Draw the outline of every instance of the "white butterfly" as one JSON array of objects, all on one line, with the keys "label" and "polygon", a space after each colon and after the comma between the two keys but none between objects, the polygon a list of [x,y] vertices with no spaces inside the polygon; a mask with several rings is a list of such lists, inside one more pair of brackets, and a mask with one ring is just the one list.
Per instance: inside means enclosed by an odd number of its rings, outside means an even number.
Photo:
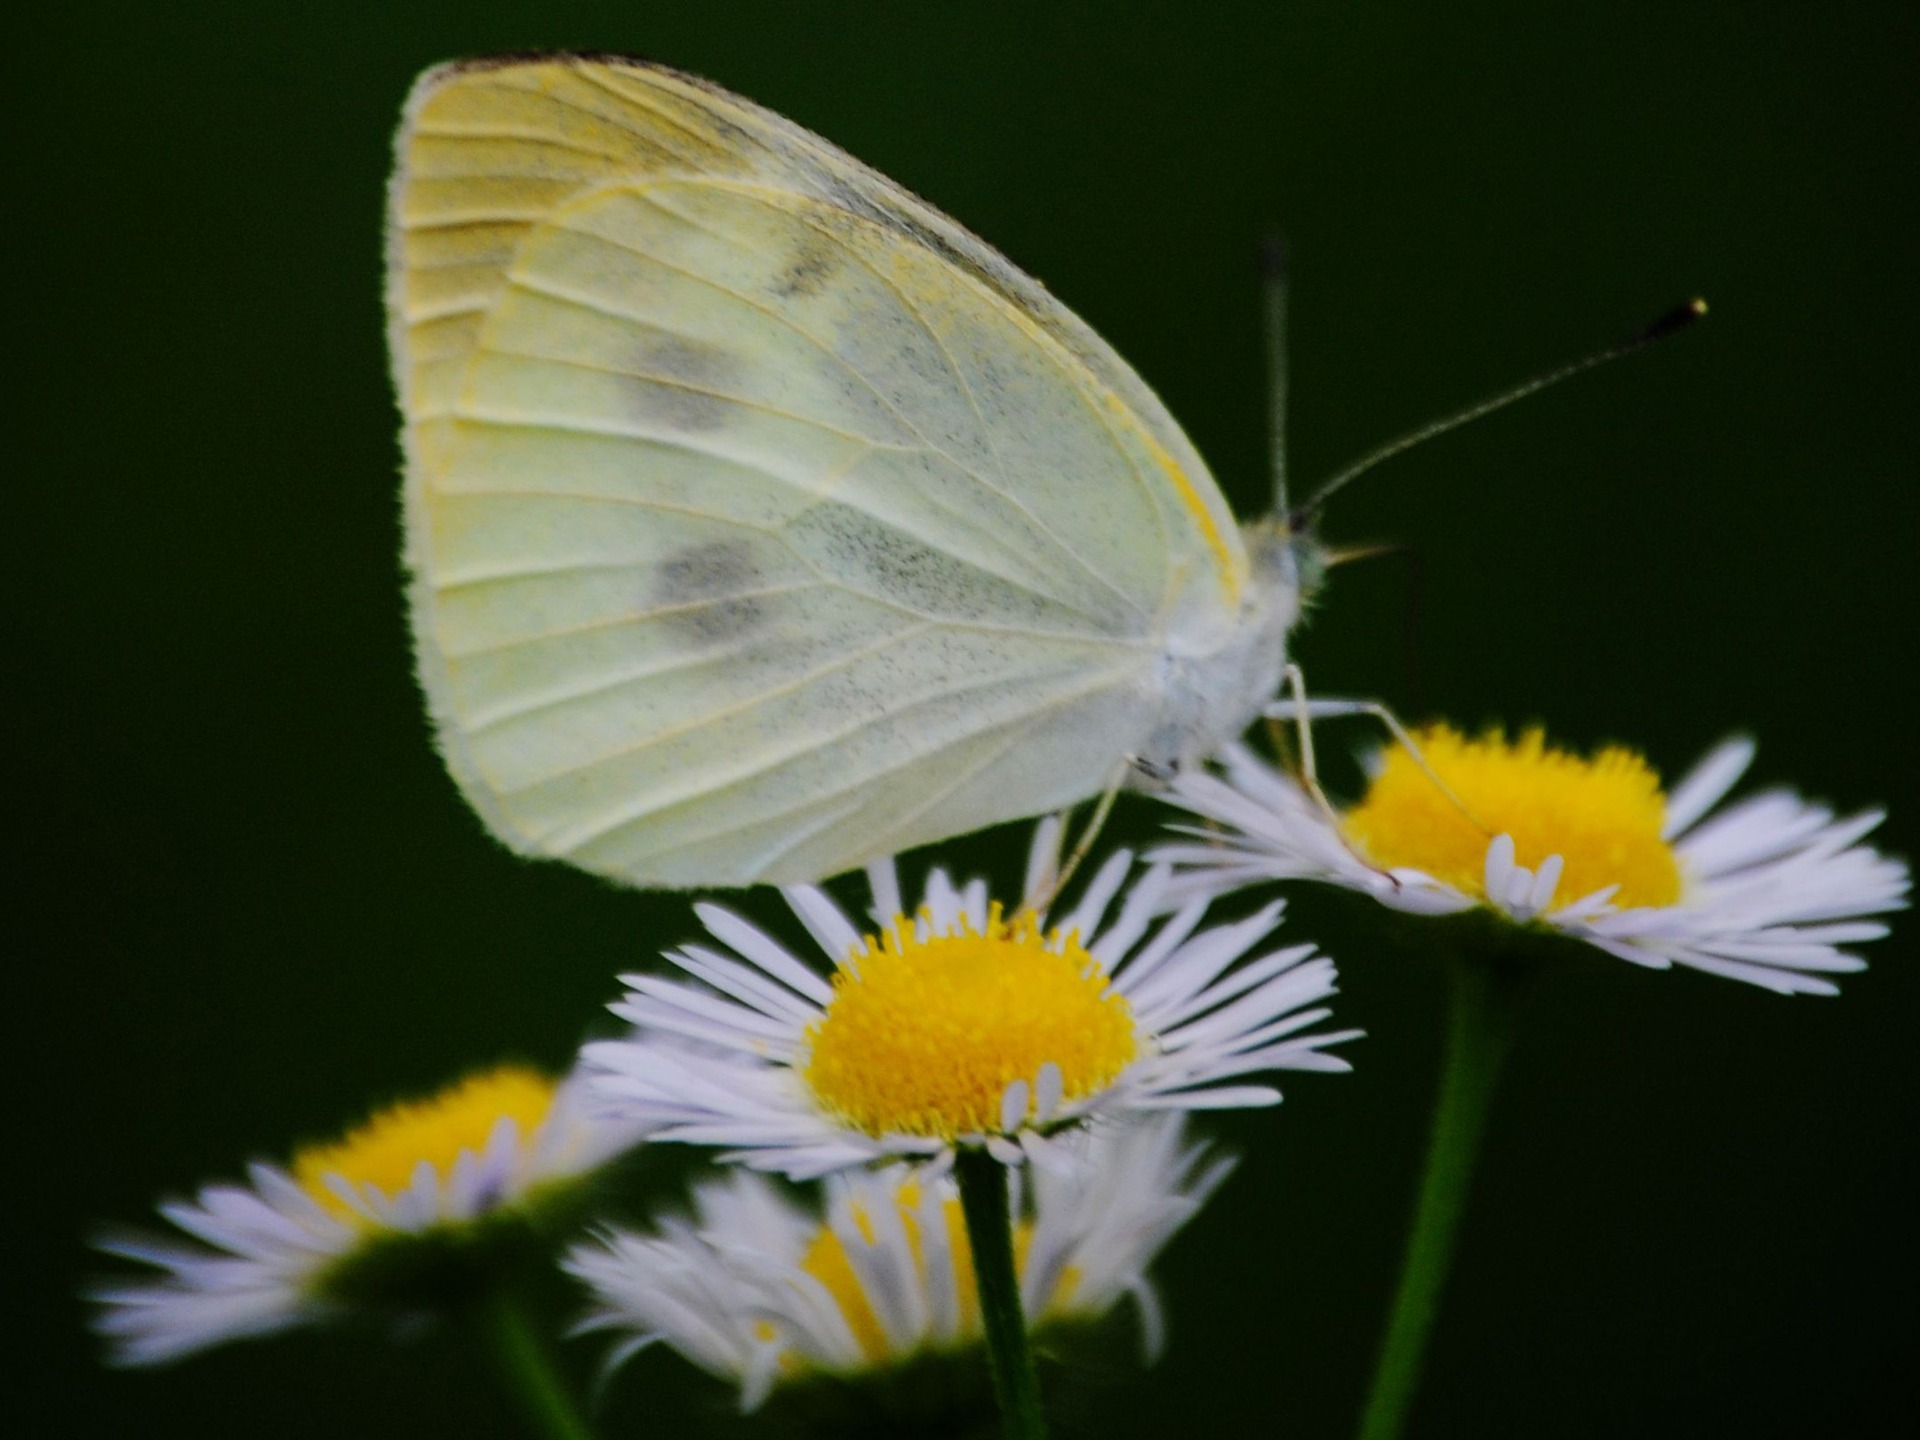
[{"label": "white butterfly", "polygon": [[388,296],[395,373],[405,420],[407,550],[419,671],[445,757],[468,799],[505,843],[640,886],[810,881],[908,847],[1086,799],[1132,773],[1161,777],[1238,735],[1273,695],[1315,548],[1277,519],[1241,528],[1188,439],[1136,373],[1038,283],[937,211],[800,127],[710,84],[642,61],[546,56],[445,65],[421,77],[405,110],[391,195]]}]

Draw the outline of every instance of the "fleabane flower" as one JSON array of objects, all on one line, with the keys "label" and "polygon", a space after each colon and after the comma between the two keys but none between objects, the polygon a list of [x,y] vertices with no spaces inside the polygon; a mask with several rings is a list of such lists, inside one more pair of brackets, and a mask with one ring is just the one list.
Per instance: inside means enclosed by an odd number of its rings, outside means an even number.
[{"label": "fleabane flower", "polygon": [[[712,1374],[740,1386],[742,1409],[755,1409],[775,1386],[825,1375],[856,1379],[931,1355],[978,1346],[983,1339],[970,1250],[956,1187],[937,1167],[897,1165],[831,1177],[824,1218],[787,1198],[765,1177],[743,1169],[695,1187],[692,1218],[669,1217],[648,1234],[614,1230],[571,1249],[563,1266],[588,1285],[595,1303],[582,1327],[623,1336],[610,1358],[615,1365],[646,1345],[661,1341]],[[1171,1237],[1202,1205],[1232,1165],[1182,1138],[1183,1116],[1162,1115],[1089,1130],[1057,1143],[1057,1164],[1008,1173],[1025,1198],[1015,1202],[1015,1245],[1024,1312],[1033,1331],[1102,1318],[1127,1297],[1134,1299],[1149,1360],[1160,1351],[1164,1324],[1146,1269]]]},{"label": "fleabane flower", "polygon": [[584,1177],[635,1142],[633,1129],[593,1113],[579,1079],[557,1080],[529,1069],[510,1066],[472,1075],[429,1099],[393,1104],[338,1140],[304,1147],[283,1167],[259,1162],[248,1167],[248,1184],[208,1184],[193,1200],[162,1203],[159,1213],[192,1240],[119,1234],[97,1242],[103,1250],[156,1267],[162,1274],[96,1286],[89,1297],[105,1306],[94,1322],[118,1364],[162,1363],[232,1339],[268,1334],[362,1308],[393,1310],[431,1309],[435,1299],[474,1281],[475,1272],[507,1254],[579,1189]]},{"label": "fleabane flower", "polygon": [[656,1139],[723,1146],[729,1159],[803,1179],[895,1156],[951,1158],[955,1146],[984,1147],[1007,1164],[1044,1152],[1049,1134],[1089,1119],[1146,1111],[1264,1105],[1280,1098],[1270,1085],[1226,1082],[1272,1070],[1346,1071],[1348,1064],[1325,1050],[1358,1032],[1302,1033],[1326,1017],[1335,967],[1306,943],[1249,958],[1277,925],[1279,901],[1234,924],[1202,927],[1208,901],[1196,898],[1155,924],[1169,873],[1148,869],[1114,905],[1135,866],[1125,851],[1108,859],[1071,912],[1053,921],[1040,911],[1052,889],[1059,823],[1037,826],[1022,903],[1009,915],[977,880],[961,888],[935,868],[919,905],[906,912],[892,860],[869,866],[872,929],[864,933],[820,888],[785,887],[785,899],[823,953],[830,977],[733,912],[708,903],[695,911],[716,945],[689,944],[666,956],[691,979],[622,976],[630,992],[611,1008],[634,1027],[630,1037],[588,1045],[582,1056],[609,1108]]},{"label": "fleabane flower", "polygon": [[1842,818],[1783,789],[1720,805],[1754,758],[1753,742],[1737,737],[1712,750],[1668,795],[1644,757],[1614,746],[1586,758],[1552,746],[1536,728],[1511,741],[1495,731],[1472,740],[1443,725],[1414,734],[1428,773],[1403,746],[1380,756],[1364,796],[1332,821],[1295,780],[1238,745],[1223,756],[1224,777],[1194,772],[1178,779],[1170,799],[1221,829],[1179,828],[1192,839],[1156,848],[1154,858],[1177,867],[1169,898],[1209,896],[1276,878],[1318,880],[1360,891],[1390,908],[1430,917],[1479,910],[1517,926],[1555,931],[1634,964],[1660,969],[1680,965],[1787,993],[1837,994],[1831,976],[1865,968],[1846,948],[1887,933],[1875,916],[1904,907],[1909,885],[1908,867],[1860,842],[1884,817],[1876,810]]}]

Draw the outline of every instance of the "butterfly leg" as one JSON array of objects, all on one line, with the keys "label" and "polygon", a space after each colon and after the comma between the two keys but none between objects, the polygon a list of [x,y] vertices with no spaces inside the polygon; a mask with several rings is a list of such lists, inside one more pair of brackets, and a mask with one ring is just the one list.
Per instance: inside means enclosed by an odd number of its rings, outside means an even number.
[{"label": "butterfly leg", "polygon": [[1338,831],[1338,816],[1318,782],[1311,728],[1312,720],[1363,716],[1378,720],[1407,752],[1422,773],[1470,823],[1490,836],[1492,832],[1434,769],[1411,734],[1391,709],[1377,701],[1338,699],[1309,700],[1305,693],[1303,674],[1297,665],[1290,663],[1285,667],[1284,680],[1292,698],[1275,702],[1263,708],[1262,715],[1271,720],[1294,720],[1300,755],[1302,785]]},{"label": "butterfly leg", "polygon": [[1043,914],[1050,908],[1089,853],[1111,811],[1126,778],[1129,762],[1123,762],[1116,770],[1098,798],[1081,835],[1065,861],[1042,889],[1032,906],[1036,913]]}]

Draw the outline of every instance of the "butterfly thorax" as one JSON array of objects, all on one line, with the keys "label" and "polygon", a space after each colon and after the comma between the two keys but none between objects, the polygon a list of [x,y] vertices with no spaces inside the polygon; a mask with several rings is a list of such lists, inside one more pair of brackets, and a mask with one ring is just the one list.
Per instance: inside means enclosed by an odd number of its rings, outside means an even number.
[{"label": "butterfly thorax", "polygon": [[1311,533],[1292,529],[1283,518],[1275,517],[1243,527],[1249,565],[1237,612],[1214,605],[1210,612],[1180,618],[1170,628],[1158,680],[1162,698],[1156,722],[1136,758],[1136,770],[1150,783],[1198,762],[1241,734],[1275,695],[1286,663],[1286,637],[1325,575],[1324,548]]}]

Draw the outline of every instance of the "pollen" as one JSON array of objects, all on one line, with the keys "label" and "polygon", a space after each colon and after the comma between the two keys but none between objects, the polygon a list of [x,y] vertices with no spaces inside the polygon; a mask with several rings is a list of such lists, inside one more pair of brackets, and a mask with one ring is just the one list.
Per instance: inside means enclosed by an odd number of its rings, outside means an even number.
[{"label": "pollen", "polygon": [[1066,1102],[1098,1093],[1139,1055],[1140,1041],[1130,1007],[1073,932],[1043,932],[1029,911],[1006,920],[996,905],[983,932],[962,918],[958,932],[917,937],[913,925],[898,916],[879,939],[870,937],[838,967],[826,1011],[809,1029],[803,1076],[820,1105],[843,1123],[870,1135],[905,1134],[951,1140],[1000,1130],[1002,1094],[1016,1079],[1033,1083],[1045,1064],[1059,1067]]},{"label": "pollen", "polygon": [[355,1187],[370,1185],[391,1196],[410,1186],[421,1163],[429,1164],[445,1181],[462,1151],[482,1152],[499,1121],[511,1118],[523,1142],[547,1118],[556,1090],[556,1081],[527,1068],[508,1066],[472,1075],[429,1099],[399,1103],[380,1111],[339,1140],[301,1148],[291,1160],[293,1177],[312,1198],[337,1217],[357,1222],[363,1218],[339,1198],[325,1178],[336,1174]]},{"label": "pollen", "polygon": [[1682,878],[1673,852],[1662,837],[1666,801],[1657,774],[1641,755],[1622,747],[1606,747],[1587,758],[1549,746],[1541,729],[1529,729],[1513,742],[1496,730],[1471,741],[1444,724],[1415,732],[1415,741],[1432,770],[1454,794],[1445,793],[1402,746],[1391,750],[1363,800],[1345,814],[1344,833],[1369,860],[1386,868],[1413,868],[1484,900],[1484,864],[1489,840],[1502,832],[1513,837],[1516,863],[1535,870],[1552,855],[1562,856],[1564,868],[1551,904],[1565,904],[1615,885],[1614,903],[1624,907],[1670,905],[1679,898]]}]

